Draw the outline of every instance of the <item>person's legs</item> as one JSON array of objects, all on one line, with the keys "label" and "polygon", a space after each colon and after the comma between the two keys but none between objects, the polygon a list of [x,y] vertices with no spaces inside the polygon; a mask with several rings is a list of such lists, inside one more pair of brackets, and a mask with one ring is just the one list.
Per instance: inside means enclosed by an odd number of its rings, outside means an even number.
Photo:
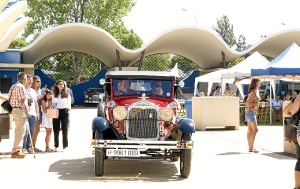
[{"label": "person's legs", "polygon": [[25,128],[26,127],[24,136],[23,141],[23,147],[22,148],[23,152],[27,153],[27,146],[26,148],[27,144],[27,140],[31,140],[29,138],[29,124],[30,123],[26,124]]},{"label": "person's legs", "polygon": [[252,131],[252,129],[250,125],[250,122],[247,122],[247,128],[248,126],[247,133],[247,140],[249,149],[250,151],[250,144],[251,146],[250,138]]},{"label": "person's legs", "polygon": [[26,124],[28,124],[26,115],[24,113],[22,109],[18,108],[13,108],[12,113],[12,115],[15,121],[15,125],[14,140],[12,151],[12,152],[21,151],[22,151],[23,143],[24,136],[26,131]]},{"label": "person's legs", "polygon": [[39,118],[40,119],[36,120],[36,123],[34,131],[32,137],[33,148],[38,151],[41,151],[37,148],[36,147],[36,143],[38,135],[40,131],[40,126],[42,122],[42,114],[40,101],[38,101],[39,114]]},{"label": "person's legs", "polygon": [[68,130],[70,130],[70,112],[68,112]]},{"label": "person's legs", "polygon": [[258,131],[256,122],[249,122],[249,124],[251,128],[251,132],[249,136],[249,151],[253,151],[254,149],[254,143],[256,135]]},{"label": "person's legs", "polygon": [[298,143],[296,141],[295,146],[296,144],[296,149],[297,161],[295,167],[295,174],[294,172],[295,180],[295,187],[296,189],[300,189],[300,148]]},{"label": "person's legs", "polygon": [[53,123],[54,139],[54,147],[57,148],[59,147],[59,138],[60,124],[60,120],[58,117],[57,119],[53,119]]},{"label": "person's legs", "polygon": [[66,110],[64,110],[63,114],[65,115],[61,117],[62,119],[61,126],[62,130],[63,144],[63,148],[67,148],[68,146],[68,122],[69,118],[68,111]]},{"label": "person's legs", "polygon": [[[34,116],[32,116],[28,118],[29,130],[27,137],[26,144],[25,148],[28,150],[31,146],[31,139],[32,139],[36,124],[36,117]],[[30,137],[29,135],[30,133]]]},{"label": "person's legs", "polygon": [[50,142],[52,129],[50,128],[45,128],[46,130],[45,145],[46,143],[46,151],[45,149],[46,152],[50,150]]}]

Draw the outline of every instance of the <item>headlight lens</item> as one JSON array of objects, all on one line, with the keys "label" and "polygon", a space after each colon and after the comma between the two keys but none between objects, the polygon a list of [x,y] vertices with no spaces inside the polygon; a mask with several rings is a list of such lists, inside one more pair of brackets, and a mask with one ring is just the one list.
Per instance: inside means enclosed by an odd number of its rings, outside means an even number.
[{"label": "headlight lens", "polygon": [[116,120],[124,120],[126,118],[127,114],[127,113],[126,109],[122,106],[118,106],[114,108],[113,111],[113,115]]},{"label": "headlight lens", "polygon": [[116,106],[116,103],[114,101],[110,100],[109,102],[108,100],[108,107],[112,108]]},{"label": "headlight lens", "polygon": [[160,112],[160,118],[164,121],[170,121],[174,116],[173,110],[167,107],[165,107],[161,109]]},{"label": "headlight lens", "polygon": [[169,105],[169,106],[171,109],[175,109],[179,107],[178,106],[176,102],[171,102]]}]

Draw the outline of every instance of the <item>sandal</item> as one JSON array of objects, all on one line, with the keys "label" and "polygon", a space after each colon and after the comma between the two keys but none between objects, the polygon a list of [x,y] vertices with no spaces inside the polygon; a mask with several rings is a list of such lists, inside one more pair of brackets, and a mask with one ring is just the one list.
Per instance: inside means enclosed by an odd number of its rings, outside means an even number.
[{"label": "sandal", "polygon": [[49,148],[45,149],[45,152],[54,152],[54,150]]},{"label": "sandal", "polygon": [[34,148],[34,152],[41,152],[43,151],[37,148]]},{"label": "sandal", "polygon": [[258,153],[259,151],[255,149],[250,150],[249,148],[249,152]]}]

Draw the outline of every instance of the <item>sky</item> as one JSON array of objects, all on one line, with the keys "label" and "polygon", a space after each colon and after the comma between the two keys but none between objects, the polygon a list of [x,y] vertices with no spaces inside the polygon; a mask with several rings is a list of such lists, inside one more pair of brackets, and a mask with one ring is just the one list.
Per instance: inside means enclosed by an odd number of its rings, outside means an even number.
[{"label": "sky", "polygon": [[[234,33],[237,39],[242,33],[246,38],[246,43],[252,45],[258,42],[262,39],[261,36],[267,36],[290,29],[300,28],[300,13],[299,9],[300,5],[300,0],[239,0],[167,0],[136,0],[136,4],[135,6],[124,19],[125,24],[128,29],[132,29],[137,35],[141,37],[145,44],[152,40],[159,35],[170,29],[174,29],[181,26],[189,26],[203,28],[212,30],[212,26],[216,26],[217,20],[218,19],[225,15],[229,18],[229,22],[233,25]],[[184,9],[188,11],[183,11]]]}]

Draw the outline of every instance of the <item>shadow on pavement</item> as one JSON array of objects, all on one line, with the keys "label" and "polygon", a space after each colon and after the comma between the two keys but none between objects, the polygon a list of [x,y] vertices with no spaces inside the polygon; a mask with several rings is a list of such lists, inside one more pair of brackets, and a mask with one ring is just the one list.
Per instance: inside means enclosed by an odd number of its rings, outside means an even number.
[{"label": "shadow on pavement", "polygon": [[50,165],[49,172],[57,172],[58,175],[60,175],[59,179],[64,180],[75,180],[98,181],[123,181],[128,182],[132,181],[151,182],[181,181],[185,179],[180,177],[179,171],[175,165],[177,163],[179,164],[179,162],[173,162],[163,160],[133,159],[108,159],[104,161],[104,173],[103,177],[96,177],[94,173],[94,161],[93,156],[89,158],[75,159],[70,159],[60,160]]}]

